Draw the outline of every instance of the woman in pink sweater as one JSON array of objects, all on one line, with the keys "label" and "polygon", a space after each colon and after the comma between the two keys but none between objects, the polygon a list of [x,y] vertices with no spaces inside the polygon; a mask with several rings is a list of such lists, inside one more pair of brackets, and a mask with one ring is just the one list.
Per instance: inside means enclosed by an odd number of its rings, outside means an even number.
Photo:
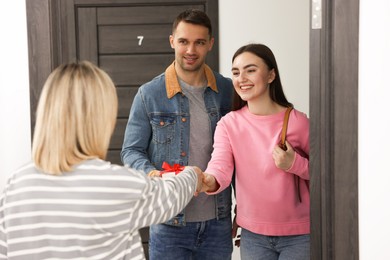
[{"label": "woman in pink sweater", "polygon": [[242,260],[253,259],[295,259],[299,260],[310,259],[310,236],[309,159],[309,120],[304,113],[293,109],[290,115],[287,133],[286,152],[278,146],[281,137],[284,115],[287,107],[292,107],[284,95],[276,61],[272,52],[267,46],[260,44],[249,44],[238,49],[234,55],[232,67],[233,83],[236,91],[233,111],[228,114],[219,121],[215,134],[214,147],[214,152],[206,170],[207,174],[204,180],[204,187],[209,194],[214,194],[220,192],[230,185],[233,177],[235,182],[237,207],[236,221],[241,228],[241,256]]}]

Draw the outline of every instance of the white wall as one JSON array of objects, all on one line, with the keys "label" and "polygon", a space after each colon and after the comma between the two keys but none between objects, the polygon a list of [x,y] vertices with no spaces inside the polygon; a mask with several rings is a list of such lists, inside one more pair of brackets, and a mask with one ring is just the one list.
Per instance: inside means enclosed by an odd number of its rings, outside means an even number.
[{"label": "white wall", "polygon": [[0,67],[0,167],[0,190],[4,185],[7,177],[11,172],[30,159],[31,155],[30,150],[30,127],[29,96],[27,34],[25,0],[17,0],[15,1],[3,1],[0,10],[0,30],[1,34],[0,47],[1,52]]},{"label": "white wall", "polygon": [[266,0],[219,0],[219,19],[220,67],[220,72],[226,76],[231,76],[231,60],[234,53],[240,46],[250,43],[262,43],[268,46],[273,52],[277,61],[284,90],[288,100],[293,103],[296,108],[308,114],[309,112],[309,41],[310,19],[310,1]]},{"label": "white wall", "polygon": [[389,241],[390,227],[390,168],[388,163],[390,155],[390,119],[389,112],[390,82],[389,78],[390,66],[390,0],[360,0],[360,39],[359,68],[359,184],[359,228],[360,260],[383,259],[390,259]]}]

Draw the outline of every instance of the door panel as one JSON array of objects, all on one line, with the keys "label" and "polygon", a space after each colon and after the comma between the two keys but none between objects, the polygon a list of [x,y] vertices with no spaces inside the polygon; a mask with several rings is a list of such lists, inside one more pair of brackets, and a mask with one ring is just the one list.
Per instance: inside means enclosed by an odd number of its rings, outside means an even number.
[{"label": "door panel", "polygon": [[171,24],[159,24],[157,25],[137,25],[115,26],[99,26],[99,54],[131,53],[173,53],[168,40],[172,28]]},{"label": "door panel", "polygon": [[99,56],[100,63],[100,67],[106,71],[112,78],[116,85],[140,85],[150,80],[164,71],[167,66],[171,64],[174,58],[174,54],[151,54],[147,55],[132,55],[110,56]]},{"label": "door panel", "polygon": [[[161,3],[158,3],[151,6],[140,6],[118,7],[104,7],[98,8],[97,14],[98,20],[98,25],[109,25],[132,24],[172,24],[173,21],[179,13],[188,8],[194,8],[198,9],[205,10],[205,5],[193,5],[189,4],[183,5],[173,5]],[[177,1],[178,3],[181,1]]]},{"label": "door panel", "polygon": [[128,86],[126,87],[117,87],[117,92],[119,105],[118,110],[118,117],[120,118],[124,118],[128,117],[132,102],[134,96],[138,90],[138,86]]},{"label": "door panel", "polygon": [[77,8],[78,20],[77,26],[78,36],[78,50],[79,60],[88,60],[94,63],[94,64],[98,64],[98,48],[96,24],[97,20],[96,15],[96,8]]},{"label": "door panel", "polygon": [[111,149],[116,150],[120,149],[122,148],[123,140],[123,133],[122,129],[125,129],[127,123],[127,119],[123,118],[119,118],[118,120],[117,118],[117,126],[114,131],[114,133],[111,139],[111,143],[110,145]]}]

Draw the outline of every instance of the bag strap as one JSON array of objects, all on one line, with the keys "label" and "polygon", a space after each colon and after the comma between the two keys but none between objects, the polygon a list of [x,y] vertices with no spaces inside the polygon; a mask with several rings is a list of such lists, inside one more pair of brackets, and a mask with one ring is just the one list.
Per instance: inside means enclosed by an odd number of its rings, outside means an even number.
[{"label": "bag strap", "polygon": [[292,112],[293,107],[288,107],[285,112],[285,114],[284,118],[282,131],[281,135],[280,146],[283,150],[287,150],[286,143],[285,145],[286,139],[287,129],[289,117],[291,110]]},{"label": "bag strap", "polygon": [[[293,107],[288,107],[285,112],[282,131],[281,136],[280,144],[279,145],[282,149],[286,151],[287,149],[287,147],[285,143],[286,141],[287,128],[289,119],[290,112],[292,111]],[[294,177],[295,188],[296,192],[299,202],[303,202],[302,201],[300,193],[300,178],[296,175],[294,173],[293,177]]]}]

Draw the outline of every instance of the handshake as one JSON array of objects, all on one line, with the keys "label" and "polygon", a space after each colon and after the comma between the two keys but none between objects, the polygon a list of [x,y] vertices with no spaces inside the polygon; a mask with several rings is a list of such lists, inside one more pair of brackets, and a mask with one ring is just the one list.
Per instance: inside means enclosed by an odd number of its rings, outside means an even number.
[{"label": "handshake", "polygon": [[219,189],[219,185],[214,176],[211,175],[202,171],[199,167],[193,166],[188,166],[185,168],[190,167],[197,173],[198,179],[197,186],[195,194],[196,197],[200,192],[213,192]]},{"label": "handshake", "polygon": [[197,176],[198,177],[196,190],[195,195],[196,196],[201,192],[213,192],[219,189],[219,185],[215,178],[211,175],[202,171],[199,167],[195,166],[181,166],[175,165],[173,166],[167,165],[168,170],[164,171],[155,170],[151,171],[148,175],[150,177],[163,177],[164,175],[169,176],[171,176],[171,174],[177,174],[182,171],[189,170],[187,169],[192,169],[196,172]]}]

